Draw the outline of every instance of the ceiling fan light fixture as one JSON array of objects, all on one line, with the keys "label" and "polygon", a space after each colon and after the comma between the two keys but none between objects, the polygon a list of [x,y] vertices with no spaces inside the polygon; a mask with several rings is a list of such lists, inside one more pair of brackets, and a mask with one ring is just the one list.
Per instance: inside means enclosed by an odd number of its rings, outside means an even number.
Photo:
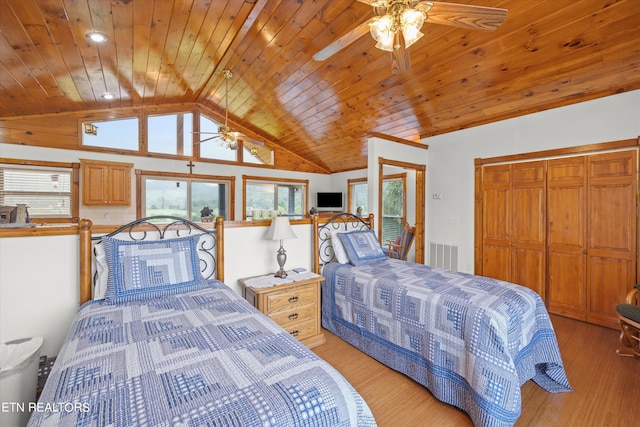
[{"label": "ceiling fan light fixture", "polygon": [[393,51],[394,37],[395,32],[393,30],[394,23],[392,15],[384,15],[374,20],[370,23],[370,32],[373,38],[377,43],[376,48],[387,51]]},{"label": "ceiling fan light fixture", "polygon": [[425,16],[423,12],[413,9],[405,9],[402,14],[401,18],[402,26],[402,31],[405,43],[405,47],[408,47],[420,39],[424,34],[420,30],[425,20]]},{"label": "ceiling fan light fixture", "polygon": [[[425,35],[420,31],[426,18],[426,12],[431,8],[431,3],[424,4],[421,2],[408,0],[402,1],[394,1],[382,0],[371,4],[374,8],[374,12],[377,16],[370,24],[370,32],[373,38],[377,42],[376,48],[387,51],[392,51],[400,47],[397,41],[399,36],[399,32],[402,32],[405,47],[409,47]],[[416,5],[421,7],[416,9]]]}]

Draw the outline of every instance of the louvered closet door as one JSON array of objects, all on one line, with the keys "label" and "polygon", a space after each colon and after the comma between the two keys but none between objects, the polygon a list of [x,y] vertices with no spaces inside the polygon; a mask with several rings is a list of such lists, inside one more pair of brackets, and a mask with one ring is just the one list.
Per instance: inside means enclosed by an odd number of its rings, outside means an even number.
[{"label": "louvered closet door", "polygon": [[548,185],[547,198],[548,232],[547,236],[548,248],[548,283],[547,304],[550,312],[586,321],[586,236],[587,188],[586,184],[587,170],[587,156],[569,158],[548,160]]},{"label": "louvered closet door", "polygon": [[510,281],[512,275],[511,270],[512,263],[511,256],[511,242],[510,238],[511,226],[511,165],[495,165],[483,167],[483,194],[482,198],[483,204],[483,275],[501,280]]},{"label": "louvered closet door", "polygon": [[546,268],[546,161],[535,161],[534,162],[516,163],[512,165],[512,231],[511,235],[512,261],[512,276],[509,280],[520,285],[525,286],[537,292],[545,300]]},{"label": "louvered closet door", "polygon": [[587,263],[587,321],[616,328],[618,328],[615,306],[623,302],[626,294],[636,282],[636,163],[637,150],[588,156],[588,187],[589,191],[587,240],[588,244]]}]

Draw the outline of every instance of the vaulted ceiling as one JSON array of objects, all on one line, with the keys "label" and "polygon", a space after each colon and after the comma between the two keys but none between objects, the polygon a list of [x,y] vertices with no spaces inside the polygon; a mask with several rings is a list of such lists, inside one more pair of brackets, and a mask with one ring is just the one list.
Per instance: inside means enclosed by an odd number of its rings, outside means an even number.
[{"label": "vaulted ceiling", "polygon": [[[506,20],[496,31],[487,32],[428,22],[423,25],[424,37],[409,48],[411,67],[400,75],[391,73],[391,54],[377,49],[368,33],[323,62],[314,61],[313,55],[353,28],[373,17],[372,8],[361,1],[333,0],[0,0],[0,118],[196,102],[220,113],[224,107],[224,68],[234,73],[229,82],[229,116],[232,127],[258,134],[269,144],[278,145],[332,172],[366,167],[366,137],[377,133],[418,143],[421,138],[640,88],[640,8],[637,0],[464,0],[457,3],[508,9]],[[84,35],[92,29],[107,34],[107,43],[91,43]],[[104,92],[114,93],[115,100],[102,99]]]}]

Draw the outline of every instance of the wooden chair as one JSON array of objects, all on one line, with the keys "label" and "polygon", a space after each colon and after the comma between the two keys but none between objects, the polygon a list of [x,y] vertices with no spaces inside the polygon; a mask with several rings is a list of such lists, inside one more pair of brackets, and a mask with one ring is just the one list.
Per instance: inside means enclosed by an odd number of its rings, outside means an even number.
[{"label": "wooden chair", "polygon": [[385,251],[388,256],[395,259],[406,260],[410,248],[415,236],[415,228],[406,224],[398,240],[394,241],[390,241],[387,243],[387,247]]},{"label": "wooden chair", "polygon": [[632,290],[627,294],[625,304],[619,304],[616,308],[622,332],[620,336],[622,347],[617,350],[617,354],[623,356],[631,356],[640,357],[640,285],[636,284]]}]

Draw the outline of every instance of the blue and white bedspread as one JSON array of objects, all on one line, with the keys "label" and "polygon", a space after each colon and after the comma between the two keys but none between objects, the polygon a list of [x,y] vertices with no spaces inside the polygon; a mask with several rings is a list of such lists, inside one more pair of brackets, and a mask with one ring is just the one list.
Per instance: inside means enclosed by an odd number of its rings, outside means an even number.
[{"label": "blue and white bedspread", "polygon": [[322,319],[324,327],[388,366],[405,374],[429,389],[436,398],[464,410],[476,426],[512,426],[521,413],[521,385],[530,378],[550,393],[571,391],[564,369],[555,334],[543,301],[535,292],[520,286],[484,277],[448,271],[398,260],[390,259],[357,268],[348,264],[329,263],[323,270]]},{"label": "blue and white bedspread", "polygon": [[78,312],[52,370],[31,420],[29,426],[322,426],[375,426],[375,421],[366,403],[347,381],[335,370],[221,282],[214,281],[204,289],[152,300],[113,305],[95,301],[85,304]]}]

